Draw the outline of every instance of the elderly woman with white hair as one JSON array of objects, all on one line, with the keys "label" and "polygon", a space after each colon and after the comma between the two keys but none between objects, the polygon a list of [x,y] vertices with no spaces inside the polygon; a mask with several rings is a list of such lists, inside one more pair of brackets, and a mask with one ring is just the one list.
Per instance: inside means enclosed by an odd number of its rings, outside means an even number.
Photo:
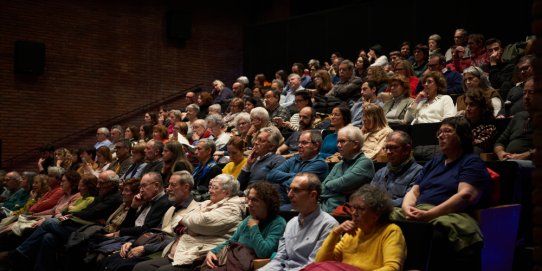
[{"label": "elderly woman with white hair", "polygon": [[224,150],[231,137],[231,135],[225,131],[225,124],[221,115],[214,114],[206,116],[206,120],[208,129],[211,133],[214,139],[216,146],[216,150]]},{"label": "elderly woman with white hair", "polygon": [[239,183],[233,176],[226,174],[220,174],[211,180],[209,184],[210,199],[201,203],[199,207],[182,218],[179,222],[179,226],[182,230],[176,229],[176,239],[162,251],[162,258],[145,261],[137,264],[133,270],[137,271],[146,270],[190,270],[202,263],[197,259],[206,255],[210,250],[228,240],[235,231],[239,223],[242,221],[246,208],[243,200],[237,196],[239,189]]},{"label": "elderly woman with white hair", "polygon": [[362,147],[364,143],[363,137],[360,129],[351,125],[342,128],[338,131],[337,142],[337,148],[343,159],[335,165],[329,174],[322,183],[321,208],[325,211],[331,213],[339,206],[345,203],[348,199],[349,193],[356,190],[363,185],[371,182],[375,172],[372,161],[366,157],[362,151]]},{"label": "elderly woman with white hair", "polygon": [[[493,113],[495,117],[502,108],[502,101],[499,92],[492,88],[488,77],[481,68],[474,66],[466,68],[463,72],[463,88],[465,93],[470,89],[476,88],[480,88],[486,100],[490,100],[493,107]],[[462,115],[465,113],[466,107],[466,94],[463,94],[457,98],[456,105],[457,112]]]},{"label": "elderly woman with white hair", "polygon": [[249,146],[252,146],[261,128],[265,127],[272,126],[272,123],[270,121],[270,117],[268,111],[263,107],[256,107],[250,112],[251,126],[248,132],[247,133],[247,142]]}]

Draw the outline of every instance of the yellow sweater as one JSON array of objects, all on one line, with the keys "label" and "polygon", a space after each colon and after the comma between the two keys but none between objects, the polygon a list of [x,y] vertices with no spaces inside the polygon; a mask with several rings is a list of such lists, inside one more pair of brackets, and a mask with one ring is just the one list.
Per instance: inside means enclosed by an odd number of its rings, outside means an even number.
[{"label": "yellow sweater", "polygon": [[331,231],[316,256],[316,262],[327,261],[337,261],[345,263],[367,271],[372,270],[384,271],[401,270],[406,256],[406,244],[400,228],[394,224],[388,224],[382,226],[371,234],[367,236],[363,234],[362,230],[358,229],[355,236],[348,234],[342,236],[338,235]]},{"label": "yellow sweater", "polygon": [[234,164],[234,162],[230,162],[226,164],[222,170],[222,173],[225,174],[229,174],[237,178],[240,173],[242,169],[245,165],[247,161],[247,159],[245,156],[242,161],[238,164]]}]

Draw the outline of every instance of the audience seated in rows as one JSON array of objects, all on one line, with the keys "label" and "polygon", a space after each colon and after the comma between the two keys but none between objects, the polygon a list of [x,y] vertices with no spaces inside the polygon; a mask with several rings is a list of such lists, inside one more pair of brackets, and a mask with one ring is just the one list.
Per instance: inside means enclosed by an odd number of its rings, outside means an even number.
[{"label": "audience seated in rows", "polygon": [[205,255],[212,249],[230,238],[241,221],[245,211],[245,206],[243,201],[237,196],[239,189],[239,184],[231,175],[221,174],[213,178],[209,183],[210,198],[202,203],[193,210],[180,219],[177,225],[183,228],[175,231],[176,236],[174,241],[164,248],[161,258],[144,261],[136,264],[133,271],[146,270],[154,270],[164,266],[175,266],[175,270],[191,270],[203,262],[198,261],[201,255]]}]

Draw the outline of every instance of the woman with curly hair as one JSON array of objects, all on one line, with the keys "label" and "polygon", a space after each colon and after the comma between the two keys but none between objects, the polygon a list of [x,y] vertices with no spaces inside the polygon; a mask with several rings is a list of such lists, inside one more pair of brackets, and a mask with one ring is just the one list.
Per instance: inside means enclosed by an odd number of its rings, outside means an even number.
[{"label": "woman with curly hair", "polygon": [[64,168],[66,170],[70,169],[72,163],[72,159],[71,157],[72,155],[68,149],[64,148],[60,148],[56,149],[54,154],[55,162],[56,166]]}]

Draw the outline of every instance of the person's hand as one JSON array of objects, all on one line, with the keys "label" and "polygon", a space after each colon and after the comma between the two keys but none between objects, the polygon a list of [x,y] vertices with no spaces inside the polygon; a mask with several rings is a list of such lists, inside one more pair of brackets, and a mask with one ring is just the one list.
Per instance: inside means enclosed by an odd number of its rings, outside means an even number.
[{"label": "person's hand", "polygon": [[130,242],[126,242],[128,243],[124,243],[121,247],[120,252],[119,250],[119,254],[122,258],[126,258],[128,254],[128,252],[129,252],[132,245],[132,243]]},{"label": "person's hand", "polygon": [[117,232],[110,233],[103,235],[107,238],[113,238],[118,237],[120,236],[120,232],[119,231],[115,231]]},{"label": "person's hand", "polygon": [[505,151],[500,151],[496,153],[498,157],[499,160],[504,161],[510,159],[511,159],[510,156],[511,154]]},{"label": "person's hand", "polygon": [[143,201],[141,193],[139,193],[134,196],[130,207],[135,209],[140,207],[143,203]]},{"label": "person's hand", "polygon": [[252,226],[257,226],[259,224],[259,220],[252,217],[248,220],[247,224],[249,228],[254,227]]},{"label": "person's hand", "polygon": [[410,213],[411,211],[410,218],[410,219],[418,221],[422,221],[427,222],[433,219],[433,218],[430,211],[422,210],[414,207],[410,207]]},{"label": "person's hand", "polygon": [[246,164],[249,169],[251,165],[256,161],[257,157],[257,156],[253,150],[249,156],[248,156]]},{"label": "person's hand", "polygon": [[37,192],[33,190],[32,191],[31,189],[30,194],[31,199],[34,199],[35,200],[37,196]]},{"label": "person's hand", "polygon": [[40,226],[41,226],[45,219],[40,219],[36,221],[32,224],[31,228],[32,226],[32,228],[36,228]]},{"label": "person's hand", "polygon": [[415,99],[415,102],[418,103],[422,101],[423,99],[427,99],[427,94],[426,92],[422,90],[423,91],[419,92]]},{"label": "person's hand", "polygon": [[406,219],[411,220],[409,219],[415,220],[415,214],[414,216],[413,212],[416,208],[412,206],[403,206],[402,210],[406,218]]},{"label": "person's hand", "polygon": [[131,258],[141,256],[144,254],[144,247],[142,246],[138,246],[129,250],[127,254],[127,258]]},{"label": "person's hand", "polygon": [[38,162],[38,166],[43,167],[43,163],[45,162],[45,158],[39,158]]},{"label": "person's hand", "polygon": [[490,62],[490,64],[495,65],[496,65],[499,59],[498,58],[499,51],[495,50],[490,54],[489,58]]},{"label": "person's hand", "polygon": [[56,166],[58,167],[62,167],[61,166],[63,162],[63,160],[59,159],[56,161]]},{"label": "person's hand", "polygon": [[345,221],[338,226],[336,226],[333,230],[335,234],[341,235],[345,233],[347,234],[354,235],[358,227],[356,225],[352,220],[348,220],[346,221]]},{"label": "person's hand", "polygon": [[508,154],[508,159],[517,160],[524,160],[528,159],[530,155],[529,152],[525,152],[527,153],[521,153],[517,154],[517,153]]},{"label": "person's hand", "polygon": [[213,252],[209,251],[206,256],[205,262],[208,267],[212,269],[216,268],[217,267],[215,263],[216,261],[217,263],[218,259],[216,255]]},{"label": "person's hand", "polygon": [[330,70],[331,68],[330,64],[328,62],[324,62],[324,66],[326,70]]},{"label": "person's hand", "polygon": [[163,125],[163,123],[165,119],[163,115],[161,113],[158,118],[158,123]]}]

